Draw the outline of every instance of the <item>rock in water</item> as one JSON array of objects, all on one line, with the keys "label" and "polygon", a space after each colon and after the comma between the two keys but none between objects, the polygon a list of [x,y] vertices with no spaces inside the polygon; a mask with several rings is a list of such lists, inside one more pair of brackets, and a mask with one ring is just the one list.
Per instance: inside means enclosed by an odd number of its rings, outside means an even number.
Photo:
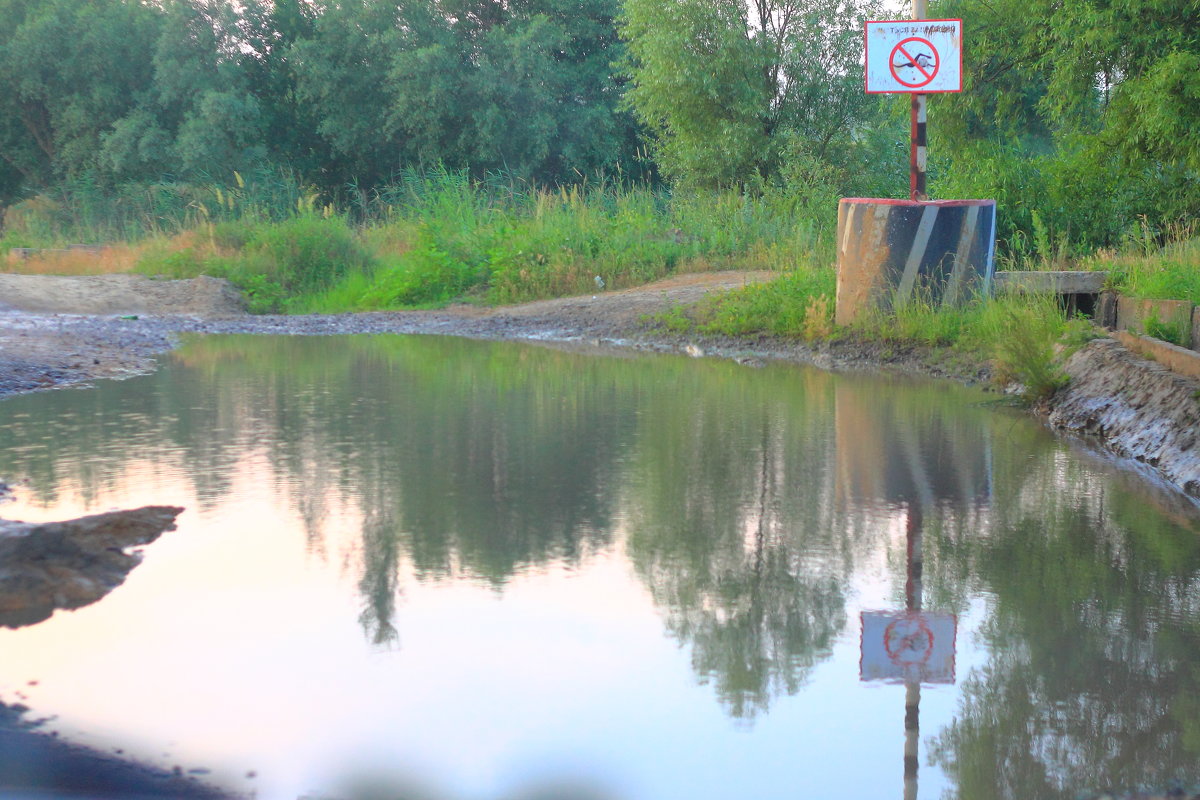
[{"label": "rock in water", "polygon": [[0,626],[15,628],[34,624],[49,618],[56,609],[76,609],[96,602],[121,583],[141,559],[140,553],[126,551],[154,541],[165,531],[175,529],[174,521],[183,508],[167,506],[148,506],[143,508],[92,515],[69,521],[46,523],[29,523],[0,520]]}]

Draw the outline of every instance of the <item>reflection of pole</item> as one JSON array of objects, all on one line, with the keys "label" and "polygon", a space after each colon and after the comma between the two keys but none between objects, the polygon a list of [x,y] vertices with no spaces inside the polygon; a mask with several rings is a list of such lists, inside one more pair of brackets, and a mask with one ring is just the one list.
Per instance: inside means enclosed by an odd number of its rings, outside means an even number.
[{"label": "reflection of pole", "polygon": [[906,528],[907,554],[906,608],[910,613],[922,611],[922,578],[923,572],[922,517],[919,501],[911,501],[907,508]]},{"label": "reflection of pole", "polygon": [[919,716],[919,707],[921,688],[919,682],[911,680],[906,683],[905,718],[904,774],[904,800],[916,800],[918,795]]},{"label": "reflection of pole", "polygon": [[[906,680],[904,768],[904,800],[916,800],[918,793],[919,741],[919,706],[921,689],[919,679],[916,675],[910,675]],[[906,608],[909,613],[919,613],[922,607],[923,569],[922,517],[919,501],[914,500],[909,503],[906,513],[907,572],[906,589]]]}]

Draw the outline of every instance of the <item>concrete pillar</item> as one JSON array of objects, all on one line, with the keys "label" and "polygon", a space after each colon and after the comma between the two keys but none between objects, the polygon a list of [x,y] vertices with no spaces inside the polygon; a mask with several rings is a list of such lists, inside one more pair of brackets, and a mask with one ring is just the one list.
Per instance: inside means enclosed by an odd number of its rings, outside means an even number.
[{"label": "concrete pillar", "polygon": [[836,323],[846,325],[873,311],[890,312],[914,300],[937,306],[962,304],[972,298],[990,293],[994,268],[995,200],[951,200],[925,201],[849,198],[840,200],[837,239],[837,294]]}]

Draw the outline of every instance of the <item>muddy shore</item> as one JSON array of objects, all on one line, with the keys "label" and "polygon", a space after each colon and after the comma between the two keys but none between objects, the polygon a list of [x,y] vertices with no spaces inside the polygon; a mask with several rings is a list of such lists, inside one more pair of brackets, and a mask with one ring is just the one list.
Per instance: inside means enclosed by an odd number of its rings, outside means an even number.
[{"label": "muddy shore", "polygon": [[[728,290],[773,277],[767,272],[717,272],[677,276],[640,288],[494,308],[461,305],[439,310],[296,316],[257,316],[246,314],[235,291],[213,278],[169,282],[125,275],[83,277],[0,275],[0,398],[10,394],[91,383],[98,379],[121,378],[154,370],[158,356],[176,346],[184,333],[229,334],[333,335],[387,333],[452,335],[484,339],[520,339],[577,343],[584,346],[613,346],[729,358],[751,366],[775,359],[844,371],[895,371],[988,385],[990,368],[932,350],[894,348],[848,341],[810,345],[775,338],[729,339],[668,335],[647,327],[646,315],[700,300],[708,293]],[[1087,346],[1067,363],[1072,385],[1037,411],[1049,426],[1081,436],[1119,458],[1136,462],[1196,501],[1200,501],[1200,448],[1195,447],[1200,420],[1200,382],[1175,375],[1130,353],[1111,340],[1099,340]]]},{"label": "muddy shore", "polygon": [[765,337],[754,340],[670,335],[648,329],[645,316],[699,300],[709,293],[737,288],[773,277],[770,272],[716,272],[679,276],[635,289],[492,308],[459,304],[442,310],[323,315],[275,316],[245,314],[235,292],[214,289],[215,280],[162,281],[130,276],[65,277],[0,275],[0,397],[17,393],[85,384],[98,379],[129,377],[155,369],[156,357],[178,345],[181,334],[234,334],[323,335],[391,333],[450,335],[484,339],[525,339],[578,342],[734,358],[748,363],[782,359],[834,369],[878,369],[930,374],[974,383],[988,379],[986,366],[940,363],[927,352],[895,350],[844,342],[816,346]]}]

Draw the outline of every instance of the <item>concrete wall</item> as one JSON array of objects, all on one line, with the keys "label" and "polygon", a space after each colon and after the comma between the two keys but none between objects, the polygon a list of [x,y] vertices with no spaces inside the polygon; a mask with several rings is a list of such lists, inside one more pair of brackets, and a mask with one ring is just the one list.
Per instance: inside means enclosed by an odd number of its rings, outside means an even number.
[{"label": "concrete wall", "polygon": [[1200,352],[1146,336],[1140,336],[1127,331],[1116,331],[1113,335],[1122,344],[1130,350],[1159,363],[1175,373],[1200,380]]},{"label": "concrete wall", "polygon": [[1117,317],[1116,328],[1140,334],[1152,333],[1146,326],[1156,320],[1178,330],[1182,337],[1180,342],[1194,346],[1193,321],[1194,315],[1194,306],[1190,302],[1177,300],[1143,300],[1125,297],[1119,297],[1117,305]]}]

